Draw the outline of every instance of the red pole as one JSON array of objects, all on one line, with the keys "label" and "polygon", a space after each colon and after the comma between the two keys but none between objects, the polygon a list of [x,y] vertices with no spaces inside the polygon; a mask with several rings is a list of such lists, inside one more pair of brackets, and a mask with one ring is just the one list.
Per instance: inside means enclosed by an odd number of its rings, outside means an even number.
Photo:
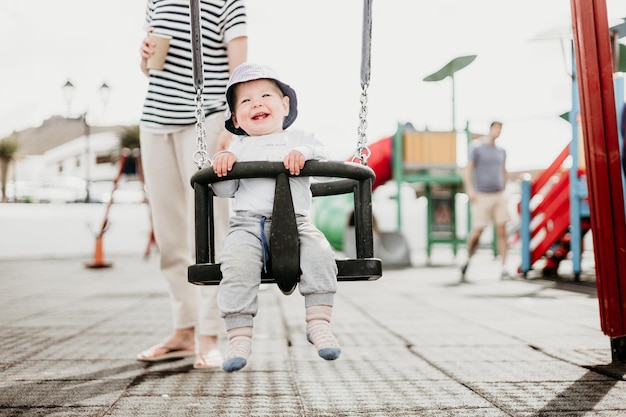
[{"label": "red pole", "polygon": [[[610,39],[606,4],[605,0],[571,0],[574,44],[587,171],[596,271],[596,279],[602,329],[605,334],[612,338],[613,358],[624,362],[626,358],[626,327],[625,323],[626,301],[626,227],[615,102]],[[616,357],[615,347],[622,348]]]},{"label": "red pole", "polygon": [[120,162],[118,173],[114,180],[110,198],[107,204],[103,221],[100,230],[96,236],[96,241],[93,260],[90,262],[85,263],[85,267],[90,268],[107,268],[112,266],[112,263],[104,261],[103,240],[104,234],[107,230],[109,213],[111,206],[113,203],[113,192],[117,189],[119,181],[123,173],[124,168],[128,158],[128,154],[123,153]]}]

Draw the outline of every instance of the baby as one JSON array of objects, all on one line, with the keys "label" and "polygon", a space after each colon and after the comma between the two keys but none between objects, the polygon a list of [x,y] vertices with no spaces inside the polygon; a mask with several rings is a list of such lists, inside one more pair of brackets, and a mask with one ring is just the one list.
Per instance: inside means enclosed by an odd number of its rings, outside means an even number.
[{"label": "baby", "polygon": [[[329,360],[338,359],[341,350],[331,330],[330,323],[337,281],[337,268],[332,249],[326,238],[313,224],[310,217],[311,195],[309,177],[298,177],[307,160],[329,159],[324,145],[312,135],[298,130],[287,130],[297,117],[297,100],[295,91],[280,79],[272,69],[252,63],[244,63],[235,69],[228,83],[226,93],[228,109],[225,127],[235,135],[228,150],[219,152],[213,157],[213,168],[218,177],[227,176],[237,161],[281,161],[292,176],[289,180],[296,217],[301,256],[299,290],[304,297],[306,312],[306,333],[308,341],[314,345],[320,357]],[[218,197],[234,197],[233,210],[228,234],[224,241],[220,259],[222,275],[218,296],[220,313],[224,320],[229,342],[228,351],[222,366],[226,372],[238,371],[246,365],[251,352],[253,320],[258,308],[258,293],[261,271],[264,266],[264,242],[270,235],[275,183],[274,178],[251,178],[219,181],[211,185]]]}]

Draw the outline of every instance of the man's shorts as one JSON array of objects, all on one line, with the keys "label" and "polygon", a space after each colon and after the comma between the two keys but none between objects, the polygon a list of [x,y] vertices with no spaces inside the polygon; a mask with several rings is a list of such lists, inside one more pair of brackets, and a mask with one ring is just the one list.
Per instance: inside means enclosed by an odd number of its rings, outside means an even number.
[{"label": "man's shorts", "polygon": [[507,204],[507,200],[504,191],[489,193],[482,193],[476,192],[474,200],[470,203],[470,209],[473,229],[482,229],[489,225],[489,224],[492,219],[496,225],[500,225],[504,224],[510,220]]}]

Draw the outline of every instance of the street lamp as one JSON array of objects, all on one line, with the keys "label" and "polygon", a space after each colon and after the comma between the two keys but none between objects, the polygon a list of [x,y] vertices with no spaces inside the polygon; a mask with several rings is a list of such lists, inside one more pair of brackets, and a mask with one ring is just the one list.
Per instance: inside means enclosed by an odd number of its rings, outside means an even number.
[{"label": "street lamp", "polygon": [[[90,202],[91,168],[91,156],[90,137],[91,127],[88,122],[87,113],[87,109],[79,116],[82,120],[84,125],[85,147],[85,201],[86,203]],[[69,79],[63,86],[63,92],[67,105],[67,112],[69,117],[71,104],[74,97],[76,88]],[[104,107],[106,107],[110,94],[110,88],[104,81],[99,88],[100,98]]]},{"label": "street lamp", "polygon": [[72,103],[74,97],[75,89],[74,85],[72,84],[70,80],[69,80],[64,84],[63,88],[63,92],[67,106],[67,111],[66,113],[67,117],[70,117],[71,111],[71,101]]}]

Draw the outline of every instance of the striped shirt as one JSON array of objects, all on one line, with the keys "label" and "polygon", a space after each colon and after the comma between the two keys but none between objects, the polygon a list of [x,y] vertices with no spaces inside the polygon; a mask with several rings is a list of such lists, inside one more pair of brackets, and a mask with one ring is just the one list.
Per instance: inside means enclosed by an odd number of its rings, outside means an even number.
[{"label": "striped shirt", "polygon": [[[147,0],[146,19],[145,29],[153,28],[155,33],[162,33],[172,37],[163,70],[149,70],[149,85],[142,112],[141,122],[148,125],[173,126],[191,125],[195,123],[195,89],[193,81],[192,47],[191,42],[189,0]],[[247,27],[244,0],[199,0],[200,4],[204,79],[203,102],[206,116],[226,109],[225,90],[229,77],[229,70],[226,44],[237,37],[246,36]]]}]

